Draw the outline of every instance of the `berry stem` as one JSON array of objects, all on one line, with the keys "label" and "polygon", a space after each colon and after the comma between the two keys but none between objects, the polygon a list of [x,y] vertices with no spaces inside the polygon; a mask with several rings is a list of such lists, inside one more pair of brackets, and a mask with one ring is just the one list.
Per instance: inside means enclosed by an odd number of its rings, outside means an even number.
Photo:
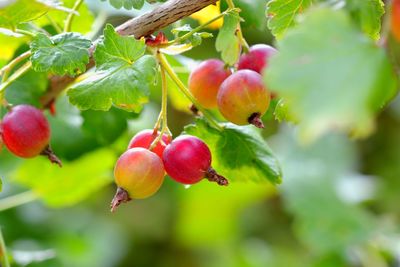
[{"label": "berry stem", "polygon": [[0,266],[9,267],[10,267],[10,263],[9,262],[8,257],[4,240],[1,229],[0,230]]},{"label": "berry stem", "polygon": [[228,180],[224,177],[220,175],[219,175],[211,166],[207,172],[206,171],[206,176],[205,176],[208,180],[212,182],[216,182],[219,185],[223,186],[227,186],[229,184]]},{"label": "berry stem", "polygon": [[83,2],[83,0],[77,0],[74,5],[71,12],[69,14],[66,20],[64,27],[64,32],[69,32],[71,29],[73,19],[76,12],[80,7]]},{"label": "berry stem", "polygon": [[60,167],[62,167],[62,163],[60,159],[56,156],[50,147],[51,146],[47,146],[40,154],[48,157],[48,158],[51,162],[56,164]]},{"label": "berry stem", "polygon": [[258,113],[254,113],[248,118],[248,122],[251,124],[252,124],[258,128],[264,129],[263,128],[265,127],[261,119],[261,114],[257,112]]},{"label": "berry stem", "polygon": [[32,65],[30,61],[28,62],[27,62],[10,76],[7,80],[2,82],[0,85],[0,102],[4,97],[4,92],[7,87],[17,79],[24,74],[30,69]]},{"label": "berry stem", "polygon": [[153,133],[154,135],[157,134],[158,131],[160,127],[162,119],[162,110],[161,110],[158,116],[157,120],[153,129]]},{"label": "berry stem", "polygon": [[33,201],[37,199],[38,197],[34,192],[30,191],[26,191],[26,192],[21,193],[7,197],[6,198],[0,199],[0,211],[2,211],[10,209]]},{"label": "berry stem", "polygon": [[[243,49],[246,54],[249,50],[249,46],[243,35],[240,23],[240,21],[237,28],[237,35],[241,43]],[[228,5],[229,9],[235,9],[235,4],[234,6],[233,0],[226,0],[226,1]]]},{"label": "berry stem", "polygon": [[20,55],[14,59],[0,70],[0,76],[2,76],[2,83],[3,83],[7,80],[12,69],[18,64],[22,61],[31,56],[31,51],[28,51]]},{"label": "berry stem", "polygon": [[36,35],[36,34],[29,31],[24,30],[20,29],[15,29],[14,32],[25,35],[31,37],[35,37]]},{"label": "berry stem", "polygon": [[111,212],[115,212],[115,211],[122,203],[126,203],[132,200],[129,196],[128,192],[122,188],[120,187],[118,187],[118,188],[115,195],[112,200],[111,205]]},{"label": "berry stem", "polygon": [[179,78],[168,62],[164,55],[160,53],[159,56],[159,60],[161,67],[165,69],[169,76],[175,83],[181,92],[195,105],[198,110],[202,112],[203,115],[209,122],[214,128],[220,131],[223,131],[223,127],[220,126],[217,121],[215,121],[213,117],[202,107],[192,95],[190,92]]},{"label": "berry stem", "polygon": [[[172,135],[168,127],[167,116],[167,101],[168,103],[167,94],[167,82],[166,77],[165,70],[161,64],[160,65],[161,80],[162,90],[162,105],[160,114],[158,119],[156,125],[157,128],[154,129],[155,133],[157,131],[160,123],[162,123],[162,127],[160,133],[157,137],[151,144],[149,148],[149,150],[153,150],[160,141],[162,142],[162,138],[165,132],[170,138]],[[160,62],[160,55],[161,55],[159,51],[156,52],[156,56],[159,62]]]}]

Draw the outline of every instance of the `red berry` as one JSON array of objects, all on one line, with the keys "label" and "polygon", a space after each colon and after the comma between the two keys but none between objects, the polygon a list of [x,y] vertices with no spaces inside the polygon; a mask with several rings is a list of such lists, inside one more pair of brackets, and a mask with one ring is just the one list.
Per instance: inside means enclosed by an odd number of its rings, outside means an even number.
[{"label": "red berry", "polygon": [[264,127],[261,120],[262,114],[263,116],[269,107],[270,99],[270,94],[263,84],[261,75],[256,72],[249,70],[240,70],[226,79],[221,86],[217,97],[219,110],[226,119],[238,125],[254,124],[256,126],[260,128]]},{"label": "red berry", "polygon": [[217,107],[217,101],[216,99],[219,88],[221,84],[231,73],[230,69],[226,69],[224,64],[222,61],[215,59],[211,59],[203,62],[196,68],[192,72],[189,78],[189,89],[193,95],[202,106],[209,109]]},{"label": "red berry", "polygon": [[165,169],[169,176],[178,182],[185,184],[194,184],[207,177],[210,181],[214,181],[221,185],[227,185],[228,181],[223,177],[218,175],[211,167],[211,153],[207,145],[203,141],[196,137],[188,135],[182,135],[177,138],[169,145],[168,145],[163,154],[163,161]]},{"label": "red berry", "polygon": [[[137,133],[131,140],[128,146],[128,149],[136,147],[140,147],[148,149],[153,141],[157,138],[160,133],[161,132],[157,132],[155,135],[153,130],[144,130]],[[162,142],[158,142],[152,151],[156,154],[161,158],[164,150],[166,146],[170,143],[170,137],[163,133]]]},{"label": "red berry", "polygon": [[391,28],[393,36],[395,37],[398,42],[400,42],[400,0],[394,0],[392,3],[392,7],[391,24]]},{"label": "red berry", "polygon": [[268,66],[268,62],[270,57],[278,52],[277,51],[276,49],[268,45],[262,44],[258,44],[253,46],[252,46],[247,54],[243,54],[240,58],[239,62],[238,67],[239,70],[243,69],[247,69],[252,70],[261,74],[263,69]]},{"label": "red berry", "polygon": [[12,108],[3,118],[1,130],[2,138],[5,145],[13,154],[23,158],[31,158],[40,154],[47,155],[51,161],[60,165],[61,163],[55,155],[54,155],[49,147],[50,133],[50,129],[49,124],[46,118],[40,110],[32,106],[26,105],[19,105]]},{"label": "red berry", "polygon": [[116,163],[114,171],[115,181],[118,186],[119,187],[111,205],[113,212],[122,202],[126,202],[132,199],[142,199],[150,197],[158,191],[163,182],[165,173],[162,161],[156,154],[146,149],[137,147],[128,150],[122,154]]}]

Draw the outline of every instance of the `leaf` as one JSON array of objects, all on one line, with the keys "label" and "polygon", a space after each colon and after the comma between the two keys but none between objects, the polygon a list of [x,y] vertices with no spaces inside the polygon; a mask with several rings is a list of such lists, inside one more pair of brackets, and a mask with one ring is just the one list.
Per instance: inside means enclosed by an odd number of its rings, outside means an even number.
[{"label": "leaf", "polygon": [[378,40],[380,36],[381,24],[381,18],[385,12],[384,7],[384,3],[380,0],[366,0],[362,1],[356,0],[346,0],[346,8],[350,13],[354,20],[359,24],[361,29],[372,38],[375,40]]},{"label": "leaf", "polygon": [[61,95],[57,100],[55,104],[57,113],[56,116],[47,116],[51,127],[51,146],[56,155],[63,159],[70,160],[74,160],[89,152],[94,150],[99,147],[97,140],[91,134],[84,130],[82,126],[84,122],[84,120],[79,109],[69,103],[68,99],[65,95]]},{"label": "leaf", "polygon": [[[84,120],[82,127],[84,131],[90,135],[92,139],[94,139],[100,144],[104,145],[108,145],[114,142],[126,131],[127,127],[127,118],[130,113],[125,112],[119,109],[113,108],[106,112],[90,110],[84,111],[83,110],[81,114]],[[108,127],[104,127],[105,124]]]},{"label": "leaf", "polygon": [[96,63],[96,72],[84,80],[75,85],[67,92],[71,103],[83,110],[91,109],[96,110],[109,110],[113,104],[122,109],[129,111],[139,112],[142,108],[143,104],[148,102],[149,86],[153,83],[156,76],[156,63],[153,57],[148,55],[144,56],[145,48],[144,40],[137,40],[133,37],[124,37],[117,34],[111,25],[107,25],[104,31],[104,40],[100,41],[96,48],[94,55]]},{"label": "leaf", "polygon": [[285,34],[286,30],[294,25],[296,16],[310,6],[316,1],[314,0],[272,0],[268,2],[266,11],[268,19],[268,26],[274,36],[281,38]]},{"label": "leaf", "polygon": [[[128,10],[133,9],[140,9],[142,8],[144,4],[144,0],[108,0],[113,7],[119,9],[123,7],[124,8]],[[103,0],[101,1],[105,1],[107,0]]]},{"label": "leaf", "polygon": [[[54,207],[71,206],[83,200],[108,184],[112,181],[112,169],[116,159],[115,152],[104,149],[87,154],[75,161],[71,162],[64,161],[62,169],[49,163],[48,159],[44,157],[38,157],[32,160],[25,161],[16,171],[14,175],[14,181],[29,188],[49,205]],[[32,180],[32,174],[36,174],[36,178]]]},{"label": "leaf", "polygon": [[[196,46],[200,45],[202,43],[202,39],[208,38],[212,38],[213,36],[213,34],[212,33],[204,32],[195,32],[188,40],[193,47]],[[185,25],[172,29],[171,32],[177,37],[182,36],[182,35],[192,31],[193,30],[189,24],[185,24]]]},{"label": "leaf", "polygon": [[[206,247],[210,249],[218,249],[222,243],[229,239],[234,239],[242,234],[237,231],[237,222],[242,215],[244,208],[265,202],[267,199],[274,196],[276,191],[272,185],[268,183],[263,184],[247,183],[232,183],[222,190],[213,183],[205,181],[197,184],[186,190],[178,188],[177,193],[181,204],[179,211],[176,215],[176,232],[175,236],[180,244],[191,247]],[[222,204],[224,208],[220,208]],[[214,205],[218,203],[221,205]],[[213,225],[213,227],[208,226]]]},{"label": "leaf", "polygon": [[32,53],[31,59],[33,68],[36,71],[41,72],[45,72],[49,71],[59,75],[66,75],[64,74],[75,75],[84,72],[86,69],[86,64],[89,63],[89,54],[88,49],[91,45],[91,41],[77,33],[63,33],[50,38],[42,33],[38,33],[30,45]]},{"label": "leaf", "polygon": [[[294,215],[294,230],[298,238],[310,248],[312,252],[323,254],[331,252],[342,252],[349,248],[366,241],[377,233],[374,217],[356,204],[347,202],[340,194],[339,182],[348,179],[348,175],[353,173],[357,162],[357,153],[355,143],[351,143],[345,136],[335,135],[329,135],[310,146],[299,145],[294,137],[295,133],[287,128],[283,128],[276,144],[280,152],[282,168],[285,174],[285,182],[281,186],[283,199],[287,210]],[[364,187],[355,188],[351,191],[352,195],[362,194]],[[366,176],[363,180],[368,180]]]},{"label": "leaf", "polygon": [[239,126],[229,123],[224,124],[224,130],[221,132],[211,127],[203,119],[197,119],[195,125],[190,125],[185,128],[185,132],[198,137],[204,141],[209,147],[212,153],[213,158],[212,163],[217,172],[224,176],[230,181],[245,181],[264,182],[268,180],[274,184],[280,184],[282,175],[279,163],[266,143],[259,134],[252,126]]},{"label": "leaf", "polygon": [[231,12],[224,16],[224,22],[222,27],[220,30],[216,40],[216,50],[221,53],[221,57],[223,61],[230,65],[234,65],[238,60],[240,55],[241,49],[240,41],[236,33],[237,28],[240,22],[240,17],[238,12]]},{"label": "leaf", "polygon": [[55,0],[17,0],[12,2],[4,8],[0,9],[0,27],[15,29],[17,25],[24,22],[28,22],[36,19],[48,12],[49,10],[54,9],[62,10],[68,12],[73,12],[73,11],[62,6],[60,1]]},{"label": "leaf", "polygon": [[295,114],[299,122],[300,134],[304,141],[312,141],[322,134],[334,129],[350,132],[355,136],[365,136],[373,129],[373,116],[396,92],[396,80],[390,64],[383,49],[376,46],[374,42],[359,31],[345,12],[322,8],[315,9],[306,16],[303,23],[287,33],[278,46],[279,54],[271,59],[269,67],[264,74],[265,80],[269,88],[283,98],[287,104],[291,114]]}]

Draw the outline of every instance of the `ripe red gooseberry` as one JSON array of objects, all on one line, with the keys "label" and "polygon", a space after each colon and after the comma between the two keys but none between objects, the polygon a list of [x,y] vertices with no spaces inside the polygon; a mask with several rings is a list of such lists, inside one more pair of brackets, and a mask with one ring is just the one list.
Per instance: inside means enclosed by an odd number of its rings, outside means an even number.
[{"label": "ripe red gooseberry", "polygon": [[239,60],[238,67],[239,70],[246,69],[252,70],[259,73],[260,74],[262,74],[263,69],[267,67],[268,66],[268,62],[271,56],[277,53],[277,50],[271,46],[263,44],[258,44],[251,47],[250,48],[248,53],[242,55]]},{"label": "ripe red gooseberry", "polygon": [[269,106],[270,100],[270,94],[264,85],[260,74],[251,70],[240,70],[233,74],[224,81],[221,86],[217,96],[218,106],[220,111],[225,118],[235,124],[240,125],[252,124],[259,128],[264,128],[261,118],[266,112]]},{"label": "ripe red gooseberry", "polygon": [[165,173],[162,161],[156,154],[144,148],[136,147],[128,150],[120,156],[116,163],[114,170],[115,181],[118,187],[117,191],[111,203],[111,211],[114,211],[122,203],[128,202],[132,199],[142,199],[150,197],[158,191],[163,182]]},{"label": "ripe red gooseberry", "polygon": [[[160,132],[154,132],[154,130],[146,129],[148,130],[143,130],[139,132],[134,136],[132,138],[128,146],[128,149],[136,147],[140,147],[144,148],[149,149],[153,141],[159,136]],[[171,138],[166,134],[163,134],[162,141],[158,142],[152,150],[155,154],[157,154],[161,159],[164,150],[167,145],[171,142]]]},{"label": "ripe red gooseberry", "polygon": [[217,59],[210,59],[203,62],[196,68],[192,72],[189,78],[189,89],[200,105],[206,108],[211,109],[217,107],[217,102],[216,98],[219,88],[221,84],[231,73],[230,69],[225,68],[225,64],[221,61]]},{"label": "ripe red gooseberry", "polygon": [[216,182],[220,185],[227,185],[229,180],[217,174],[215,170],[211,166],[212,156],[211,158],[211,153],[207,145],[200,139],[194,136],[188,135],[182,135],[172,141],[171,144],[166,147],[163,154],[163,161],[166,172],[170,177],[178,182],[185,184],[196,184],[204,178],[206,178],[210,181]]},{"label": "ripe red gooseberry", "polygon": [[9,112],[5,115],[1,124],[1,133],[3,142],[10,152],[11,152],[17,156],[24,158],[31,158],[40,155],[45,155],[49,158],[51,162],[55,163],[61,166],[61,162],[52,151],[49,145],[50,137],[50,127],[48,122],[41,110],[29,105],[19,105],[10,108]]}]

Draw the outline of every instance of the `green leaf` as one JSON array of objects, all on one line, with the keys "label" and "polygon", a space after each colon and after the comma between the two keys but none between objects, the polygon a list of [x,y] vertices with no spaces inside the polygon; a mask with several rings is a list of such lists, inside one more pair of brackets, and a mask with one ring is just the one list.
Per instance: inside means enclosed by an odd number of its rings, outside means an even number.
[{"label": "green leaf", "polygon": [[[272,185],[268,183],[263,184],[255,183],[232,183],[222,189],[207,181],[203,181],[191,187],[187,190],[177,190],[180,207],[179,211],[176,215],[176,230],[175,237],[180,244],[191,247],[206,247],[209,249],[219,249],[222,243],[226,242],[226,240],[239,238],[242,233],[237,230],[237,222],[243,215],[243,208],[256,205],[265,202],[269,198],[274,196],[276,191]],[[222,200],[224,208],[222,210],[220,205],[215,205],[215,203],[221,203]],[[208,226],[213,225],[213,227]]]},{"label": "green leaf", "polygon": [[[113,108],[106,112],[90,110],[84,111],[83,110],[81,114],[84,120],[82,127],[84,131],[90,135],[92,139],[95,139],[99,144],[104,145],[108,145],[114,142],[126,131],[127,127],[127,120],[129,113],[122,110],[115,108]],[[103,127],[106,125],[108,127]]]},{"label": "green leaf", "polygon": [[[213,34],[212,33],[204,32],[195,32],[188,40],[192,45],[193,47],[198,46],[202,43],[202,39],[208,38],[212,38],[213,36]],[[193,30],[191,26],[189,24],[185,24],[185,25],[172,29],[171,32],[177,37],[182,36],[182,35],[192,31]]]},{"label": "green leaf", "polygon": [[[140,9],[142,8],[144,4],[144,0],[108,0],[112,6],[118,9],[122,8],[122,7],[128,10],[133,9]],[[106,0],[101,0],[104,1],[108,1]]]},{"label": "green leaf", "polygon": [[393,97],[396,92],[396,80],[391,66],[383,50],[358,30],[349,17],[344,11],[338,11],[323,9],[315,9],[306,16],[302,24],[287,33],[286,37],[279,43],[278,48],[280,53],[271,59],[270,65],[264,76],[269,88],[285,100],[287,104],[291,114],[295,114],[299,121],[300,134],[304,141],[311,141],[320,135],[330,130],[337,129],[348,131],[357,136],[365,136],[373,129],[373,115]]},{"label": "green leaf", "polygon": [[382,0],[365,0],[361,1],[357,0],[346,0],[346,8],[350,13],[353,18],[360,26],[363,31],[375,40],[378,40],[380,36],[381,24],[381,18],[385,12],[384,8],[384,4]]},{"label": "green leaf", "polygon": [[63,7],[59,1],[55,0],[18,0],[14,1],[10,1],[10,4],[5,6],[4,8],[0,9],[0,27],[15,29],[17,25],[24,22],[28,22],[34,20],[47,13],[49,10],[53,9],[64,10],[62,11],[72,12],[72,10]]},{"label": "green leaf", "polygon": [[49,71],[59,75],[64,75],[66,74],[73,75],[81,73],[86,70],[86,64],[89,63],[89,54],[88,49],[91,45],[91,41],[77,33],[63,33],[50,38],[46,35],[42,33],[38,33],[30,45],[32,53],[31,59],[33,68],[36,71],[41,72],[45,72]]},{"label": "green leaf", "polygon": [[[71,162],[64,161],[62,169],[50,163],[46,157],[38,157],[32,160],[25,161],[15,172],[13,181],[30,188],[50,206],[57,207],[68,206],[76,204],[110,183],[112,180],[112,169],[116,159],[115,152],[104,149],[87,154],[75,161]],[[33,173],[38,175],[35,179],[31,179]]]},{"label": "green leaf", "polygon": [[89,109],[98,110],[109,110],[113,104],[122,109],[129,111],[139,112],[142,108],[143,104],[148,102],[149,88],[156,76],[156,63],[154,58],[148,55],[144,56],[145,48],[144,40],[137,40],[133,37],[123,37],[118,35],[111,25],[107,25],[104,31],[104,39],[97,46],[94,55],[96,63],[96,72],[86,79],[75,85],[68,91],[71,103],[83,110]]},{"label": "green leaf", "polygon": [[221,132],[211,127],[203,119],[198,119],[195,125],[190,125],[185,128],[185,132],[198,137],[204,141],[209,147],[212,153],[213,158],[212,163],[217,172],[224,176],[230,181],[245,181],[264,182],[268,180],[273,184],[277,184],[281,183],[282,173],[278,162],[267,144],[256,130],[251,126],[240,127],[230,123],[224,124],[224,130]]},{"label": "green leaf", "polygon": [[[346,200],[343,196],[343,189],[338,186],[340,182],[347,181],[357,165],[357,153],[356,146],[347,137],[339,135],[329,135],[310,146],[299,145],[294,136],[294,132],[284,127],[275,143],[280,152],[280,158],[286,181],[281,186],[285,205],[289,212],[294,215],[294,230],[298,238],[316,253],[342,252],[351,247],[366,241],[374,235],[377,229],[373,216],[357,205]],[[351,192],[353,196],[361,193],[355,187]],[[368,180],[366,176],[363,180]]]},{"label": "green leaf", "polygon": [[297,15],[313,4],[316,0],[272,0],[268,2],[267,6],[268,26],[274,36],[281,38],[285,33],[287,29],[295,25],[295,20]]},{"label": "green leaf", "polygon": [[230,65],[234,65],[238,61],[240,54],[241,50],[240,41],[236,33],[237,28],[240,22],[240,17],[238,12],[231,12],[224,16],[224,20],[222,28],[220,30],[216,40],[216,50],[221,53],[221,57],[223,61]]},{"label": "green leaf", "polygon": [[56,155],[63,159],[70,160],[74,160],[89,152],[94,150],[99,147],[97,140],[89,133],[83,129],[82,125],[84,120],[79,109],[78,109],[70,103],[65,95],[61,95],[57,100],[55,104],[56,108],[56,116],[49,116],[47,117],[51,127],[51,146]]}]

